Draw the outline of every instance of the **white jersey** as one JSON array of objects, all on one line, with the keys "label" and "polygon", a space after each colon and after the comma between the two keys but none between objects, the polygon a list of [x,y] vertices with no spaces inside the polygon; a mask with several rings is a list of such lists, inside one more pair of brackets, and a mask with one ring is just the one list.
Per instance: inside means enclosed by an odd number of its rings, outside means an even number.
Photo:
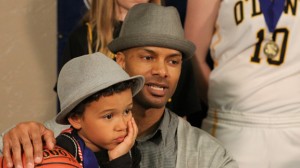
[{"label": "white jersey", "polygon": [[268,29],[263,14],[260,9],[259,0],[250,0],[246,1],[234,0],[222,0],[217,20],[216,30],[211,43],[211,53],[212,57],[215,62],[215,67],[210,75],[209,88],[209,102],[210,110],[215,109],[216,111],[262,115],[282,115],[287,116],[300,115],[300,5],[298,0],[287,0],[285,8],[277,24],[276,29],[273,33],[275,41],[279,47],[279,54],[273,59],[267,58],[263,51],[264,45],[270,38],[271,34]]},{"label": "white jersey", "polygon": [[268,58],[263,50],[266,43],[272,39],[259,5],[259,0],[222,0],[221,3],[216,25],[216,32],[213,37],[211,45],[211,54],[215,62],[215,66],[210,76],[209,85],[209,108],[208,117],[202,122],[202,128],[209,132],[222,142],[225,147],[229,150],[242,168],[264,167],[279,168],[296,168],[300,167],[300,143],[298,140],[300,137],[300,7],[299,0],[286,0],[286,5],[284,11],[280,17],[273,35],[274,40],[279,47],[279,54],[274,58]]}]

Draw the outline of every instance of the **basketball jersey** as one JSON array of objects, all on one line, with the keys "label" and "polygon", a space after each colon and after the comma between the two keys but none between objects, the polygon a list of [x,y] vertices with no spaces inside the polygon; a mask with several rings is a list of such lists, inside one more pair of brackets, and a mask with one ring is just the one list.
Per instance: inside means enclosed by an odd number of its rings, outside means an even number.
[{"label": "basketball jersey", "polygon": [[211,73],[209,81],[209,104],[210,110],[219,110],[226,112],[254,114],[279,115],[291,115],[300,114],[300,15],[300,5],[298,0],[287,0],[282,14],[273,33],[274,40],[279,47],[279,52],[275,58],[267,58],[263,51],[264,46],[268,41],[271,35],[266,24],[263,13],[260,11],[259,0],[221,0],[220,7],[216,24],[216,30],[211,43],[211,55],[215,63],[214,69]]}]

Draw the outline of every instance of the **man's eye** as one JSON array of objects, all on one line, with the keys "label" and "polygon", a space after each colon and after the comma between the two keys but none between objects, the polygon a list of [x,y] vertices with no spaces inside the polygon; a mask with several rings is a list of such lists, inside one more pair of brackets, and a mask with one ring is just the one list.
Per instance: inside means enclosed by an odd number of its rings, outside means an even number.
[{"label": "man's eye", "polygon": [[171,60],[170,63],[173,64],[179,64],[179,61],[175,60]]},{"label": "man's eye", "polygon": [[148,60],[152,60],[154,58],[151,56],[144,56],[143,59]]},{"label": "man's eye", "polygon": [[175,65],[181,64],[180,63],[181,61],[176,59],[174,60],[170,60],[169,63]]}]

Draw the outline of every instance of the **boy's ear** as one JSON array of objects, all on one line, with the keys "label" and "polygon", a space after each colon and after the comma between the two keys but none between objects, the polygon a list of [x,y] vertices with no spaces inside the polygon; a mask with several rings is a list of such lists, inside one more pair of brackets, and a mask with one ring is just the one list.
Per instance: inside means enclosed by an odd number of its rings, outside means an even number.
[{"label": "boy's ear", "polygon": [[81,125],[82,117],[80,117],[77,115],[73,115],[69,117],[68,120],[70,124],[71,125],[76,129],[80,129],[81,127]]},{"label": "boy's ear", "polygon": [[125,54],[124,56],[123,52],[117,52],[115,56],[117,64],[118,63],[124,70],[125,68]]}]

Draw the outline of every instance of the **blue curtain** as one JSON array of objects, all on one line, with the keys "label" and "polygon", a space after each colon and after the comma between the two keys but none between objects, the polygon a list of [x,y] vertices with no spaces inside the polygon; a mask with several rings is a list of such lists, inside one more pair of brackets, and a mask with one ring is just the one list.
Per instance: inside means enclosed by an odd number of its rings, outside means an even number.
[{"label": "blue curtain", "polygon": [[61,66],[61,62],[62,52],[64,48],[67,38],[68,40],[69,35],[79,22],[82,17],[85,13],[87,9],[83,0],[57,0],[57,21],[58,37],[57,60],[57,64]]},{"label": "blue curtain", "polygon": [[[57,67],[61,67],[62,61],[62,55],[65,44],[71,32],[76,26],[79,22],[80,20],[87,10],[87,8],[83,0],[57,0],[57,33],[58,31],[57,40]],[[57,111],[59,111],[59,102],[57,99]],[[57,75],[58,73],[58,68],[57,70]]]},{"label": "blue curtain", "polygon": [[184,22],[186,11],[187,0],[165,0],[165,5],[168,6],[172,6],[176,7],[180,15],[180,17],[183,25]]}]

